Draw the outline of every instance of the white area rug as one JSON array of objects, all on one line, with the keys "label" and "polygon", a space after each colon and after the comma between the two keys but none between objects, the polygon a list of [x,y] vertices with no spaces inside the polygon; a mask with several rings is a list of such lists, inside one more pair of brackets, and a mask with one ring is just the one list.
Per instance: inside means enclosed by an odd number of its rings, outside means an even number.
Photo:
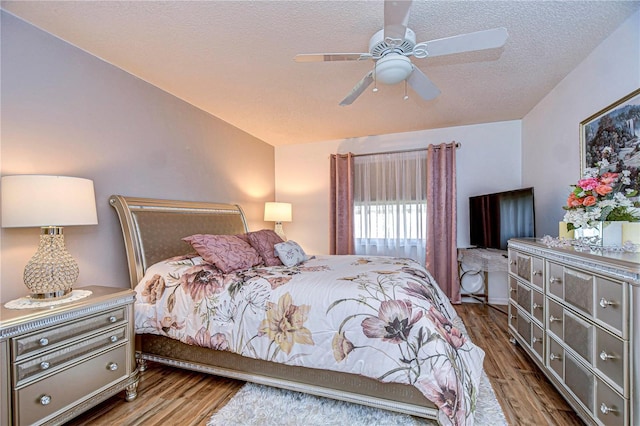
[{"label": "white area rug", "polygon": [[[222,409],[211,417],[206,426],[248,426],[252,425],[295,426],[324,426],[337,425],[360,426],[437,425],[437,423],[403,414],[395,413],[380,409],[279,389],[266,386],[247,383]],[[481,380],[475,424],[481,426],[495,426],[508,425],[486,374],[483,371]]]}]

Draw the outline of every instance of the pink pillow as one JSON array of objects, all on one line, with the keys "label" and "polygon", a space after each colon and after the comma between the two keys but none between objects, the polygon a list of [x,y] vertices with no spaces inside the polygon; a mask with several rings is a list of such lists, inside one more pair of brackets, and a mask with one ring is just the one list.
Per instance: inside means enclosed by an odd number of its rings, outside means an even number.
[{"label": "pink pillow", "polygon": [[275,244],[285,242],[272,230],[264,229],[259,231],[251,232],[247,234],[251,245],[259,254],[262,258],[266,266],[275,266],[282,265],[282,263],[276,254],[274,248]]},{"label": "pink pillow", "polygon": [[213,264],[224,273],[229,273],[238,270],[247,269],[262,262],[260,255],[248,244],[236,236],[230,235],[219,235],[197,234],[182,239],[192,245],[192,246],[205,261]]}]

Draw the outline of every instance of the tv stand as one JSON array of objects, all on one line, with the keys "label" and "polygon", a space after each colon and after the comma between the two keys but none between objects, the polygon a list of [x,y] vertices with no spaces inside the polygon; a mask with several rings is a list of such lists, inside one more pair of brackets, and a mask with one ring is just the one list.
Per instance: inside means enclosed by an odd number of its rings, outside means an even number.
[{"label": "tv stand", "polygon": [[[486,305],[488,302],[488,272],[508,272],[508,262],[507,251],[497,249],[477,248],[473,247],[471,248],[458,248],[458,265],[460,273],[461,288],[463,276],[467,274],[474,275],[481,273],[483,274],[483,289],[481,293],[477,292],[464,294],[465,297],[470,297],[480,301]],[[468,270],[464,271],[462,267],[464,265],[473,268]]]}]

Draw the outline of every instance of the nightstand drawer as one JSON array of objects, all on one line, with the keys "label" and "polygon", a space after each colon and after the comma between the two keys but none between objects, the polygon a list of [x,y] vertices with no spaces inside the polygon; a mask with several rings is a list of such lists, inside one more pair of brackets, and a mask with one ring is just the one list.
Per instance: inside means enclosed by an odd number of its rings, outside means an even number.
[{"label": "nightstand drawer", "polygon": [[128,375],[127,368],[127,359],[130,355],[126,345],[113,349],[103,354],[85,361],[70,368],[62,370],[58,373],[16,391],[14,412],[18,414],[16,424],[26,425],[35,423],[39,424],[51,418],[57,413],[70,405],[75,404],[110,384],[122,379]]},{"label": "nightstand drawer", "polygon": [[83,340],[77,341],[70,345],[60,347],[56,350],[51,351],[37,357],[20,362],[15,364],[14,379],[14,386],[18,387],[22,385],[27,381],[36,379],[41,376],[50,374],[59,369],[74,362],[78,362],[79,358],[86,356],[93,352],[120,344],[128,339],[126,326],[119,327]]},{"label": "nightstand drawer", "polygon": [[126,321],[126,310],[124,306],[116,309],[104,312],[97,315],[73,322],[67,323],[63,325],[39,331],[12,339],[13,345],[12,359],[15,361],[26,358],[29,355],[55,347],[66,343],[65,341],[89,332],[98,331],[102,328]]}]

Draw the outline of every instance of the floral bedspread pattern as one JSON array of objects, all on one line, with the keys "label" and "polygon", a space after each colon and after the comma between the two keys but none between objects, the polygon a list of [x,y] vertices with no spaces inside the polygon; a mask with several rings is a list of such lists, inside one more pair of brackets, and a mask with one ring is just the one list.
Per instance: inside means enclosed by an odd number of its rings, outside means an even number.
[{"label": "floral bedspread pattern", "polygon": [[409,259],[368,256],[319,256],[297,266],[256,267],[248,270],[224,274],[198,257],[185,257],[170,259],[152,266],[137,287],[136,332],[165,335],[188,344],[235,352],[244,356],[288,364],[359,374],[385,382],[412,384],[439,407],[439,421],[443,424],[472,425],[484,355],[452,322],[457,314],[433,279],[422,266]]}]

